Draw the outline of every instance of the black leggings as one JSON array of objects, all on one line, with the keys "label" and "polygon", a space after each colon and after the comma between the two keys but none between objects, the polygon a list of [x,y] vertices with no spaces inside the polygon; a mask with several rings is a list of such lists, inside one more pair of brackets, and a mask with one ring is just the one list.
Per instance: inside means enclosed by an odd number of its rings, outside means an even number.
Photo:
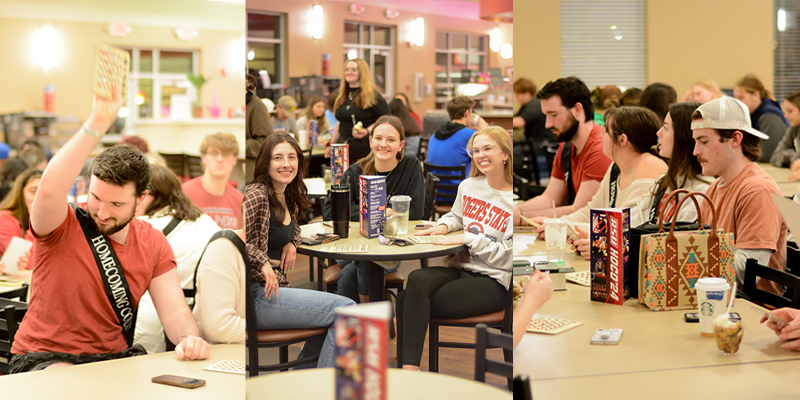
[{"label": "black leggings", "polygon": [[471,272],[459,268],[431,267],[413,271],[410,275],[406,289],[397,299],[398,341],[402,341],[402,364],[420,366],[429,318],[463,318],[486,314],[502,310],[508,291],[496,280],[485,275]]}]

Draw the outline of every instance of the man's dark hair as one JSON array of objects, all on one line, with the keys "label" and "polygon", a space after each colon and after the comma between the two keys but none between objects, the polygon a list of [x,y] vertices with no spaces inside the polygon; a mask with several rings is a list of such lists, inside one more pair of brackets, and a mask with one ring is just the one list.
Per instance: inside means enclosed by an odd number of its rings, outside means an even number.
[{"label": "man's dark hair", "polygon": [[535,95],[539,99],[548,99],[557,95],[561,100],[562,104],[569,109],[574,108],[578,102],[583,106],[585,117],[584,122],[594,121],[594,110],[591,93],[589,89],[583,81],[574,76],[564,78],[560,78],[554,81],[549,82]]},{"label": "man's dark hair", "polygon": [[448,112],[449,116],[451,120],[455,120],[463,118],[466,112],[474,107],[475,101],[467,97],[461,96],[455,98],[451,100],[446,104],[446,108]]},{"label": "man's dark hair", "polygon": [[118,145],[106,149],[93,159],[88,169],[87,174],[88,177],[94,176],[107,183],[122,187],[130,182],[134,183],[137,198],[142,195],[149,185],[151,177],[151,172],[148,160],[139,150],[127,145]]},{"label": "man's dark hair", "polygon": [[647,86],[643,92],[640,99],[639,106],[647,108],[655,112],[662,123],[668,113],[670,105],[671,105],[677,102],[677,94],[674,88],[670,85],[656,82]]}]

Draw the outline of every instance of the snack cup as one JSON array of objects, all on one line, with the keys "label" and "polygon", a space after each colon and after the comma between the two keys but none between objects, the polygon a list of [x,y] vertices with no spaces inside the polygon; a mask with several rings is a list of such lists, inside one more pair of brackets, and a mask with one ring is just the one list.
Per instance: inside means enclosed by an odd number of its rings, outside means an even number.
[{"label": "snack cup", "polygon": [[743,335],[744,325],[741,320],[733,320],[729,318],[729,314],[723,314],[714,319],[714,335],[716,344],[719,350],[725,355],[732,355],[738,353]]}]

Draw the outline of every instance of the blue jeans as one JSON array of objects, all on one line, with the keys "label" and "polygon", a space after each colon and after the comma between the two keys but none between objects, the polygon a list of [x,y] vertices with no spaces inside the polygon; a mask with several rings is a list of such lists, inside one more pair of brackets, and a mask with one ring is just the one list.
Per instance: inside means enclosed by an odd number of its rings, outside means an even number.
[{"label": "blue jeans", "polygon": [[[279,288],[279,297],[273,296],[268,300],[264,295],[264,287],[254,283],[251,288],[254,297],[257,326],[257,330],[297,329],[327,327],[328,331],[324,339],[316,337],[305,342],[298,359],[309,358],[319,353],[319,360],[315,367],[323,368],[334,367],[334,308],[356,304],[352,300],[334,294],[305,289],[285,288]],[[309,363],[296,368],[313,368],[315,364]]]},{"label": "blue jeans", "polygon": [[[343,268],[338,277],[338,285],[337,292],[339,295],[347,297],[357,302],[359,301],[358,295],[368,295],[369,283],[369,261],[358,261],[336,260],[339,265]],[[384,275],[397,270],[401,264],[399,261],[396,266],[390,269],[384,269]]]}]

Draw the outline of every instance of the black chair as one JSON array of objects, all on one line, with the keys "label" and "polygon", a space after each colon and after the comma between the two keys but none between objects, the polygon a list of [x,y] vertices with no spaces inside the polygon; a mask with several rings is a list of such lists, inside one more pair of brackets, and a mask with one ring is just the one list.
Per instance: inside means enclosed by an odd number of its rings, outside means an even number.
[{"label": "black chair", "polygon": [[430,221],[433,216],[433,211],[435,207],[436,202],[435,197],[436,188],[438,187],[440,179],[429,172],[425,172],[424,176],[426,203],[424,207],[423,212],[422,220]]},{"label": "black chair", "polygon": [[527,175],[521,175],[529,181],[534,182],[537,186],[541,184],[540,173],[537,156],[536,143],[533,139],[527,139],[521,143],[523,157],[521,161],[521,166],[524,171],[527,172]]},{"label": "black chair", "polygon": [[522,374],[514,378],[513,383],[513,391],[515,400],[533,400],[533,397],[530,385],[530,380],[528,375]]},{"label": "black chair", "polygon": [[200,156],[190,155],[186,155],[186,162],[187,174],[189,179],[195,178],[203,175],[204,169]]},{"label": "black chair", "polygon": [[23,282],[19,288],[4,292],[5,293],[0,293],[0,298],[11,299],[19,299],[19,301],[26,302],[29,289],[29,285],[27,282]]},{"label": "black chair", "polygon": [[513,192],[518,196],[519,200],[527,200],[531,197],[529,197],[529,192],[528,192],[530,185],[529,180],[515,173],[513,175]]},{"label": "black chair", "polygon": [[[258,376],[260,371],[272,371],[277,370],[286,371],[290,368],[318,360],[318,356],[310,357],[299,360],[288,361],[288,345],[304,342],[311,338],[318,336],[326,336],[327,328],[292,329],[286,330],[275,330],[257,331],[254,300],[251,289],[251,276],[247,267],[246,280],[246,345],[248,357],[246,368],[248,377]],[[259,348],[279,348],[279,363],[272,365],[260,365],[258,352]]]},{"label": "black chair", "polygon": [[544,142],[540,145],[544,152],[546,159],[548,167],[548,171],[552,171],[554,159],[558,149],[559,143]]},{"label": "black chair", "polygon": [[[465,173],[466,165],[454,166],[442,166],[431,164],[426,161],[423,164],[424,173],[431,173],[441,180],[435,190],[436,205],[434,209],[437,214],[444,214],[449,212],[457,196],[458,184],[443,184],[442,181],[452,180],[463,181],[466,177]],[[456,172],[456,175],[446,175],[452,172]],[[441,193],[444,191],[450,191],[453,193]]]},{"label": "black chair", "polygon": [[[476,326],[476,352],[475,375],[475,380],[485,383],[485,376],[487,372],[505,376],[509,381],[513,376],[513,364],[512,362],[487,359],[486,354],[487,348],[501,348],[505,351],[513,351],[513,337],[510,333],[495,332],[489,331],[486,325],[481,323]],[[514,389],[509,384],[509,390]]]},{"label": "black chair", "polygon": [[188,164],[186,159],[186,155],[182,153],[171,153],[157,152],[166,161],[167,167],[171,170],[183,181],[189,176],[188,171]]},{"label": "black chair", "polygon": [[5,299],[0,299],[0,373],[4,374],[8,372],[9,363],[11,356],[11,349],[14,339],[16,333],[27,309],[27,303],[14,301]]},{"label": "black chair", "polygon": [[[759,264],[757,260],[753,259],[748,259],[746,263],[743,292],[751,301],[766,304],[778,308],[787,307],[800,308],[800,278],[788,273],[767,267]],[[789,298],[769,292],[756,287],[756,278],[765,279],[786,286],[787,289],[792,289],[792,297]]]},{"label": "black chair", "polygon": [[429,138],[421,138],[420,141],[419,147],[418,147],[416,156],[421,162],[425,162],[427,159],[427,151],[429,142]]}]

